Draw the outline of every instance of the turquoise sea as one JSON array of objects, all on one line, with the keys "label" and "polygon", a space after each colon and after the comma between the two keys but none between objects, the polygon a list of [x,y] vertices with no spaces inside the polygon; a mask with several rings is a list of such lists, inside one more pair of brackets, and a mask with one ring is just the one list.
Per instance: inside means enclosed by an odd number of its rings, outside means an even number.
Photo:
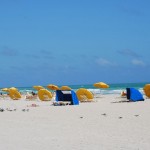
[{"label": "turquoise sea", "polygon": [[[143,92],[143,88],[145,84],[149,84],[147,83],[120,83],[116,84],[109,84],[110,88],[106,89],[99,89],[94,87],[93,84],[89,84],[73,85],[66,85],[70,87],[75,91],[80,88],[85,88],[91,91],[96,94],[100,94],[98,93],[105,94],[120,94],[122,90],[126,90],[127,86],[129,88],[133,87],[137,89],[142,92]],[[25,93],[29,92],[29,93],[33,91],[36,92],[37,92],[34,88],[30,87],[17,87],[21,93]],[[44,86],[45,88],[47,87],[45,86]]]}]

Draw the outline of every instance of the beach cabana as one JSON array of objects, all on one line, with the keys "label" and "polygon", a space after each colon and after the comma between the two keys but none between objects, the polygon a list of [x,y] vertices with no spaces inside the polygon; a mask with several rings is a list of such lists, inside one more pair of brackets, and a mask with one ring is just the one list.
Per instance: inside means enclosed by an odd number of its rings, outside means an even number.
[{"label": "beach cabana", "polygon": [[56,102],[61,102],[59,101],[64,102],[70,102],[71,105],[79,105],[79,101],[76,94],[73,90],[68,91],[56,90]]},{"label": "beach cabana", "polygon": [[134,102],[139,101],[144,101],[143,95],[140,93],[140,91],[134,88],[126,88],[127,94],[127,99]]}]

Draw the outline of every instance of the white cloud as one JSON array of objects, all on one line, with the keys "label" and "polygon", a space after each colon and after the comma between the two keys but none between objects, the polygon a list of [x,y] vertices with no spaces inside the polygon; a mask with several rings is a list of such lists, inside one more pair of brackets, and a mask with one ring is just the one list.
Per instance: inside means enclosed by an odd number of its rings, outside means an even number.
[{"label": "white cloud", "polygon": [[98,58],[96,61],[97,64],[103,66],[116,66],[116,64],[112,62],[110,62],[110,61],[103,58]]},{"label": "white cloud", "polygon": [[146,65],[142,60],[134,59],[133,58],[132,63],[133,65],[142,66],[146,66]]},{"label": "white cloud", "polygon": [[0,51],[0,55],[5,56],[17,56],[19,53],[17,50],[10,48],[6,46],[4,46]]},{"label": "white cloud", "polygon": [[124,56],[130,56],[134,58],[138,58],[142,56],[140,55],[135,51],[130,49],[123,49],[125,50],[121,50],[117,51],[118,53]]}]

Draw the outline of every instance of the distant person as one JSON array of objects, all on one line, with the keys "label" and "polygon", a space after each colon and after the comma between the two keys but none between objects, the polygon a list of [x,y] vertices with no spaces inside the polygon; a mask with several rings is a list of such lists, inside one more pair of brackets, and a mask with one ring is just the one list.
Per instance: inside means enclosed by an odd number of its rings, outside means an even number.
[{"label": "distant person", "polygon": [[127,96],[126,92],[122,91],[121,94],[121,96],[126,97]]},{"label": "distant person", "polygon": [[33,96],[37,94],[36,93],[32,91],[33,92],[31,92]]}]

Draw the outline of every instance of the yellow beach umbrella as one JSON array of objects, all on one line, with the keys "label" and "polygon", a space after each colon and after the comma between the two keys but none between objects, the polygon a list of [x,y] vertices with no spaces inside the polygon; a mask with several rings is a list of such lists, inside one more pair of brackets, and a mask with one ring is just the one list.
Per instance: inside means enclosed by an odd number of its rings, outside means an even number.
[{"label": "yellow beach umbrella", "polygon": [[146,84],[143,89],[145,94],[149,99],[150,97],[150,84]]},{"label": "yellow beach umbrella", "polygon": [[51,90],[59,90],[59,87],[58,86],[53,84],[50,84],[46,87],[49,88]]},{"label": "yellow beach umbrella", "polygon": [[45,89],[44,88],[43,86],[34,86],[32,87],[38,91],[41,89]]},{"label": "yellow beach umbrella", "polygon": [[18,92],[18,89],[14,87],[10,87],[12,88],[9,88],[9,90],[17,90]]},{"label": "yellow beach umbrella", "polygon": [[103,82],[98,82],[93,85],[94,86],[97,88],[109,88],[109,85]]},{"label": "yellow beach umbrella", "polygon": [[2,88],[1,91],[8,92],[9,92],[9,88]]},{"label": "yellow beach umbrella", "polygon": [[61,86],[60,90],[70,90],[72,89],[68,86]]},{"label": "yellow beach umbrella", "polygon": [[40,89],[38,92],[38,96],[41,101],[48,101],[52,99],[52,97],[53,97],[51,92],[46,89]]},{"label": "yellow beach umbrella", "polygon": [[10,98],[14,100],[18,100],[21,99],[21,95],[17,88],[11,87],[13,88],[9,88],[9,94]]},{"label": "yellow beach umbrella", "polygon": [[84,88],[81,88],[77,90],[76,93],[79,100],[79,101],[83,101],[88,100],[86,101],[91,101],[94,97],[92,93],[93,92],[91,92],[88,90]]}]

